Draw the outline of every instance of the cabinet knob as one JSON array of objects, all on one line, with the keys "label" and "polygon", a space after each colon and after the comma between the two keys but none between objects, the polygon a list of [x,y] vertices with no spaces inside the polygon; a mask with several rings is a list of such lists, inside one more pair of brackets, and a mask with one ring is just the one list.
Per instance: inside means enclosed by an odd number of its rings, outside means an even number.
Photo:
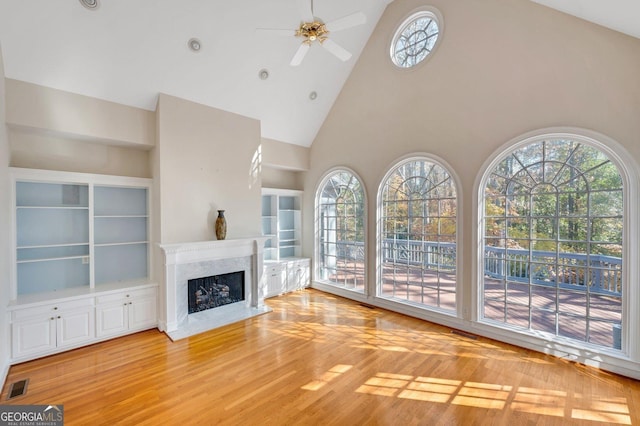
[{"label": "cabinet knob", "polygon": [[57,306],[52,309],[56,310],[58,309],[58,308]]},{"label": "cabinet knob", "polygon": [[126,297],[130,297],[129,293],[128,295],[127,293]]},{"label": "cabinet knob", "polygon": [[50,320],[54,320],[56,318],[52,317],[51,316]]},{"label": "cabinet knob", "polygon": [[60,317],[62,316],[57,316],[58,319],[62,318]]},{"label": "cabinet knob", "polygon": [[127,303],[122,304],[125,306],[126,306],[129,304]]}]

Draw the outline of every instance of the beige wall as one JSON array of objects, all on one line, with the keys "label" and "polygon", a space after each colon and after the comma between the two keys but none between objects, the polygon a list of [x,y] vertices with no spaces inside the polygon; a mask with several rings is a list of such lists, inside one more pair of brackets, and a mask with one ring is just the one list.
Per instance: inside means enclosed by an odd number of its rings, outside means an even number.
[{"label": "beige wall", "polygon": [[285,170],[269,167],[262,166],[262,187],[265,188],[291,189],[302,190],[304,187],[304,172]]},{"label": "beige wall", "polygon": [[[305,193],[313,194],[322,175],[333,166],[349,166],[363,178],[368,198],[368,273],[370,285],[375,279],[375,226],[377,189],[386,171],[399,157],[416,152],[435,154],[451,165],[461,182],[460,194],[463,207],[461,251],[464,267],[458,278],[463,286],[463,305],[469,312],[471,307],[473,242],[473,206],[474,182],[485,160],[502,145],[517,136],[533,130],[557,126],[569,126],[594,130],[617,140],[640,164],[640,41],[524,0],[429,0],[444,16],[444,32],[434,56],[412,71],[394,69],[389,58],[389,43],[397,25],[414,9],[424,4],[423,0],[396,0],[388,6],[311,148],[311,165],[305,181]],[[313,196],[305,196],[305,255],[313,255]]]},{"label": "beige wall", "polygon": [[310,149],[306,147],[285,143],[270,139],[262,138],[261,148],[262,158],[262,164],[268,167],[296,171],[305,171],[309,169]]},{"label": "beige wall", "polygon": [[213,224],[219,208],[226,210],[228,229],[227,238],[243,237],[260,235],[260,204],[261,178],[258,172],[259,168],[258,149],[260,145],[260,123],[255,120],[170,96],[161,93],[158,104],[158,143],[154,157],[154,169],[157,173],[161,216],[154,212],[154,217],[160,220],[159,243],[172,243],[210,240],[215,239]]},{"label": "beige wall", "polygon": [[2,50],[0,45],[0,383],[3,383],[8,370],[9,354],[8,350],[10,346],[6,309],[6,305],[9,300],[10,282],[10,236],[11,231],[10,208],[11,204],[10,193],[10,181],[8,173],[9,157],[9,145],[5,122],[5,83]]},{"label": "beige wall", "polygon": [[98,99],[66,92],[13,79],[6,79],[7,99],[7,124],[16,126],[55,132],[69,137],[104,142],[114,145],[122,145],[145,149],[153,148],[155,140],[155,112],[140,109]]},{"label": "beige wall", "polygon": [[11,155],[11,166],[20,167],[141,177],[151,177],[149,150],[155,145],[155,113],[144,110],[11,79],[6,79],[7,117]]},{"label": "beige wall", "polygon": [[9,128],[9,135],[11,154],[11,166],[29,168],[92,173],[151,178],[149,151],[122,146],[71,139],[38,131],[33,131],[22,128]]},{"label": "beige wall", "polygon": [[262,174],[262,186],[266,188],[291,189],[303,190],[304,182],[304,172],[309,169],[310,152],[310,148],[300,146],[281,142],[272,139],[262,138],[261,141]]}]

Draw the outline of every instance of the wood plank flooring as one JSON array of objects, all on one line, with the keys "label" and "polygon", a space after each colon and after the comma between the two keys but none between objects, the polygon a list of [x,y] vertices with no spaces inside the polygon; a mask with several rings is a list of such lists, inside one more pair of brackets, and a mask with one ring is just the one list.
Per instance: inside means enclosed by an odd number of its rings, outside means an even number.
[{"label": "wood plank flooring", "polygon": [[[350,301],[310,289],[267,300],[274,312],[173,343],[155,329],[11,367],[0,404],[64,404],[65,425],[299,425],[493,425],[640,424],[640,382],[484,338],[474,339],[451,333],[450,329],[380,309],[371,309]],[[30,379],[27,394],[7,402],[8,384],[24,378]]]}]

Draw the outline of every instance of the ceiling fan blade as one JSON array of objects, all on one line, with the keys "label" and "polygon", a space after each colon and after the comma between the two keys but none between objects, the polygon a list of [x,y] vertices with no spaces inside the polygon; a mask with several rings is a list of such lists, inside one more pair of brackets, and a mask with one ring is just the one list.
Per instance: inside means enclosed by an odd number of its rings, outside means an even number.
[{"label": "ceiling fan blade", "polygon": [[360,11],[355,13],[351,14],[326,23],[325,26],[329,32],[333,32],[342,30],[357,26],[366,23],[366,15]]},{"label": "ceiling fan blade", "polygon": [[346,61],[350,59],[352,55],[351,53],[330,39],[326,39],[322,42],[322,46],[327,50],[343,61]]},{"label": "ceiling fan blade", "polygon": [[299,66],[307,53],[310,47],[310,45],[306,43],[302,43],[295,54],[290,63],[291,66]]},{"label": "ceiling fan blade", "polygon": [[297,4],[301,17],[304,22],[313,22],[314,20],[313,9],[312,4],[312,0],[297,0]]},{"label": "ceiling fan blade", "polygon": [[296,35],[296,30],[286,29],[263,28],[256,28],[256,34],[264,35],[271,36],[269,35],[278,36],[287,36],[287,37]]}]

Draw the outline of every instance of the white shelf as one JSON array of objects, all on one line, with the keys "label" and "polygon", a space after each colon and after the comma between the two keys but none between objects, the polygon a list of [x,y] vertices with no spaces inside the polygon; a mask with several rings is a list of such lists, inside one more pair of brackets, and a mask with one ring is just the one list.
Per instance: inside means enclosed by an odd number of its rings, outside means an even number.
[{"label": "white shelf", "polygon": [[78,246],[82,246],[89,245],[89,241],[85,242],[78,243],[62,244],[42,245],[22,246],[18,246],[17,248],[18,250],[25,249],[29,249],[50,248],[63,247]]},{"label": "white shelf", "polygon": [[126,242],[110,243],[104,243],[99,244],[97,243],[93,245],[96,247],[101,247],[120,246],[129,245],[144,244],[148,244],[148,241],[134,241],[130,242]]},{"label": "white shelf", "polygon": [[18,260],[17,263],[20,264],[28,263],[43,262],[54,261],[65,260],[78,259],[87,258],[90,256],[86,255],[79,255],[77,256],[68,256],[64,257],[46,258],[37,259],[23,260]]},{"label": "white shelf", "polygon": [[94,215],[94,218],[147,218],[150,216],[146,215]]},{"label": "white shelf", "polygon": [[69,210],[87,210],[90,208],[86,207],[64,206],[16,206],[17,209],[48,209]]}]

